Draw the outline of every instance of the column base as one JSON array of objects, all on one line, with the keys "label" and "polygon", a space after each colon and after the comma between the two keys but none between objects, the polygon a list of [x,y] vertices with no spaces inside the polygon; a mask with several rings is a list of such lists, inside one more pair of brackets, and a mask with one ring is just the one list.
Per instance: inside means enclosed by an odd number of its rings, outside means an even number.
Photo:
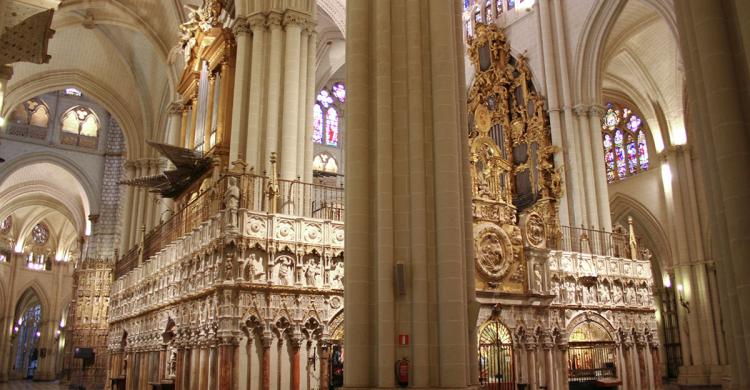
[{"label": "column base", "polygon": [[714,365],[696,365],[692,366],[680,366],[677,382],[680,387],[699,386],[713,386],[717,388],[721,388],[728,366]]}]

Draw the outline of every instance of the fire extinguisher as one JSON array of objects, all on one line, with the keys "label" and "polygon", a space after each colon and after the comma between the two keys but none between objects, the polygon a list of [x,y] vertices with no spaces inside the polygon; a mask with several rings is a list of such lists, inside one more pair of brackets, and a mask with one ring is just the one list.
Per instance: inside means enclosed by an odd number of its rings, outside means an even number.
[{"label": "fire extinguisher", "polygon": [[409,361],[404,356],[404,358],[396,361],[395,369],[396,373],[396,379],[399,386],[403,388],[408,386],[409,380]]}]

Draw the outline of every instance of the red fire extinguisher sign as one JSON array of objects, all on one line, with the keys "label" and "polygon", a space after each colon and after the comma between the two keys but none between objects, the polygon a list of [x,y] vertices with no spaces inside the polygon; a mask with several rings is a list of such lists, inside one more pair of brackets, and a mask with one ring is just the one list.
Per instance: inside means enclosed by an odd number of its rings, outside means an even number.
[{"label": "red fire extinguisher sign", "polygon": [[408,346],[409,344],[409,335],[405,334],[400,334],[398,337],[398,345],[401,346]]}]

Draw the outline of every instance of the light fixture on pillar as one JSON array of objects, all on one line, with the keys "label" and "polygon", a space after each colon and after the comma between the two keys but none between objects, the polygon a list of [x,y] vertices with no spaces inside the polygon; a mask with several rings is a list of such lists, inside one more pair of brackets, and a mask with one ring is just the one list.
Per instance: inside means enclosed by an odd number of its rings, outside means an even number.
[{"label": "light fixture on pillar", "polygon": [[663,276],[663,284],[664,288],[669,288],[672,286],[671,283],[671,279],[668,273]]},{"label": "light fixture on pillar", "polygon": [[689,313],[690,313],[689,301],[685,300],[684,293],[684,288],[682,284],[678,284],[677,286],[678,294],[681,306]]}]

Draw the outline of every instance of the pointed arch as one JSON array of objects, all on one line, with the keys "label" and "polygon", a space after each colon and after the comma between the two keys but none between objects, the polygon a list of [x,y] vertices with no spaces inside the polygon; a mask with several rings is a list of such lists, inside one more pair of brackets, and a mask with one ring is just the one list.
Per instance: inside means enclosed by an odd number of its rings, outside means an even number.
[{"label": "pointed arch", "polygon": [[105,82],[101,81],[95,76],[79,70],[71,69],[69,70],[52,71],[42,74],[37,74],[24,79],[15,81],[13,85],[9,87],[6,97],[5,109],[2,115],[6,115],[9,109],[33,97],[72,86],[86,93],[89,98],[106,109],[115,119],[121,128],[126,142],[126,155],[130,160],[142,157],[146,144],[142,141],[143,135],[141,129],[145,124],[140,119],[140,113],[132,112],[127,108],[128,106],[116,91],[111,89]]},{"label": "pointed arch", "polygon": [[672,257],[671,250],[667,234],[659,221],[645,206],[635,199],[627,195],[618,192],[610,197],[610,207],[613,214],[613,222],[620,220],[628,216],[632,216],[635,224],[639,231],[645,231],[645,238],[649,240],[652,247],[648,249],[653,251],[660,269],[663,268],[663,261],[671,261]]},{"label": "pointed arch", "polygon": [[44,292],[44,289],[37,280],[31,280],[16,291],[22,292],[17,295],[14,308],[13,321],[16,321],[18,316],[24,305],[24,303],[28,303],[30,299],[36,298],[39,302],[41,307],[41,316],[42,322],[48,321],[51,317],[49,299]]}]

